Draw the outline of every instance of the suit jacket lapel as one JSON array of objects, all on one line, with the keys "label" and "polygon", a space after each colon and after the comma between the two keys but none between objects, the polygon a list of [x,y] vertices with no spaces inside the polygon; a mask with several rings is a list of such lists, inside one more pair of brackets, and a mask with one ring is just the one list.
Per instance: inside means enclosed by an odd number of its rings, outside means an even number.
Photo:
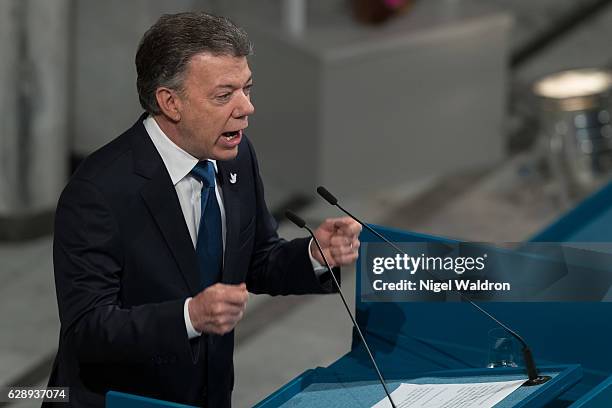
[{"label": "suit jacket lapel", "polygon": [[141,118],[135,126],[136,130],[133,141],[134,168],[135,172],[149,179],[141,191],[143,199],[160,230],[176,261],[189,289],[192,295],[199,291],[199,275],[196,255],[174,186],[160,156],[146,133]]},{"label": "suit jacket lapel", "polygon": [[231,161],[229,162],[217,162],[219,174],[219,182],[221,186],[224,206],[225,210],[226,232],[226,238],[224,256],[224,264],[222,276],[222,282],[235,284],[239,283],[234,274],[235,269],[234,263],[237,258],[235,252],[239,243],[240,211],[238,189],[238,185],[237,181],[231,182],[230,177],[230,173],[236,174]]}]

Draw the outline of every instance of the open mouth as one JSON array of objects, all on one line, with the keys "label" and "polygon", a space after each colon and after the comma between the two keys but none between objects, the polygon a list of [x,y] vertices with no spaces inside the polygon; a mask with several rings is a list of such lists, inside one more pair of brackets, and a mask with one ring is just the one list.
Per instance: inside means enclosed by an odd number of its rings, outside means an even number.
[{"label": "open mouth", "polygon": [[230,141],[236,137],[240,134],[240,130],[238,130],[236,131],[226,132],[222,133],[222,135],[226,140]]}]

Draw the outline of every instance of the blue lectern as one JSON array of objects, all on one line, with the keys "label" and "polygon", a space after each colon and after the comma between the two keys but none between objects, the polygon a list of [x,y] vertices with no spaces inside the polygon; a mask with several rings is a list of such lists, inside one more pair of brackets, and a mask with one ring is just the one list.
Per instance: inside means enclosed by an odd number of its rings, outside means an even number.
[{"label": "blue lectern", "polygon": [[612,404],[612,376],[610,376],[570,406],[570,408],[609,408]]},{"label": "blue lectern", "polygon": [[[479,381],[498,374],[497,369],[490,370],[484,369],[487,359],[486,333],[495,325],[465,302],[366,302],[361,299],[361,278],[357,276],[356,317],[375,355],[377,362],[393,389],[399,381],[412,382],[424,380],[441,381],[451,378],[456,383],[467,377]],[[539,407],[554,399],[562,406],[567,406],[574,401],[578,405],[580,397],[591,398],[587,393],[612,374],[612,302],[491,302],[483,304],[485,308],[524,336],[531,346],[541,371],[554,375],[548,386],[529,390],[522,386],[518,395],[511,394],[500,406]],[[381,387],[376,388],[375,377],[366,354],[354,335],[352,350],[328,367],[307,371],[256,406],[260,408],[290,406],[329,406],[343,395],[347,398],[359,398],[359,387],[368,384],[377,401],[385,397]],[[612,242],[612,184],[590,197],[533,238],[532,242]],[[374,226],[381,233],[393,242],[452,242],[442,238]],[[365,243],[381,242],[374,234],[364,230],[360,239]],[[607,384],[598,392],[603,396],[611,386]],[[362,399],[359,404],[367,405],[372,400]],[[362,271],[359,259],[356,270],[358,274]],[[346,402],[335,406],[354,406]],[[326,388],[336,392],[322,393]],[[323,402],[323,394],[330,399]],[[309,405],[301,405],[300,401],[308,402]]]}]

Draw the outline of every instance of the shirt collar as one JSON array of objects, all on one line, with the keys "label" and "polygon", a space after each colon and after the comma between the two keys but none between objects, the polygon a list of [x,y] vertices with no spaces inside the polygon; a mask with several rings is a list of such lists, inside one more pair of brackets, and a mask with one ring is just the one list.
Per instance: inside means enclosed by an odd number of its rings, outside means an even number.
[{"label": "shirt collar", "polygon": [[[142,123],[161,157],[174,185],[186,177],[199,161],[199,160],[175,144],[161,129],[153,117],[149,115]],[[218,172],[216,160],[208,159],[213,165],[216,173]]]}]

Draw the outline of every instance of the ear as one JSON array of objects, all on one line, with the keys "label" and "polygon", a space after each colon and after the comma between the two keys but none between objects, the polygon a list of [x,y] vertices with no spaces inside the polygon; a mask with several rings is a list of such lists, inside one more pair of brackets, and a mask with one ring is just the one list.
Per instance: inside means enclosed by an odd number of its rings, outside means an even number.
[{"label": "ear", "polygon": [[165,87],[158,87],[155,94],[158,105],[163,115],[173,122],[179,122],[181,118],[181,109],[182,101],[179,93],[175,90]]}]

